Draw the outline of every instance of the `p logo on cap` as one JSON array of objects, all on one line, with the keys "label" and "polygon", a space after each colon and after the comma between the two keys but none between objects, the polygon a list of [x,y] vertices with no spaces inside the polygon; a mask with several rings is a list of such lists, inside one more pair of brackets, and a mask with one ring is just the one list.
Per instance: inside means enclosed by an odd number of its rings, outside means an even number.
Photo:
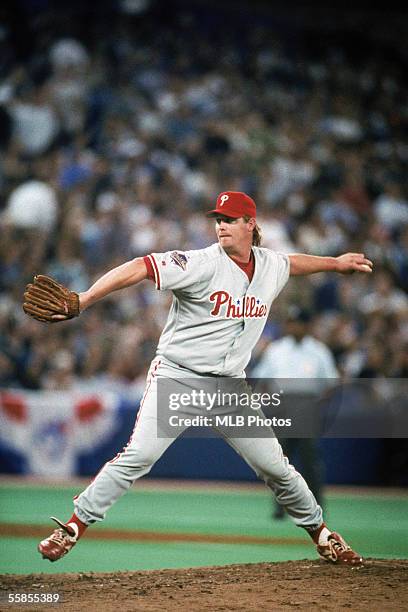
[{"label": "p logo on cap", "polygon": [[243,192],[227,191],[228,192],[223,192],[218,195],[216,204],[216,208],[207,213],[208,216],[216,216],[217,214],[233,218],[247,217],[256,218],[256,205],[253,199]]}]

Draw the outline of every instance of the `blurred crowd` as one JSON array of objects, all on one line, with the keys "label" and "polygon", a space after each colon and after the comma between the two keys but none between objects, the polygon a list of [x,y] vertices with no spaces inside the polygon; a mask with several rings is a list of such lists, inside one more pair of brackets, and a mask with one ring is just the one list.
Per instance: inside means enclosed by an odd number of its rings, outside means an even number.
[{"label": "blurred crowd", "polygon": [[252,362],[256,363],[267,341],[280,337],[288,305],[295,303],[312,310],[314,335],[331,346],[340,372],[347,377],[406,377],[408,372],[408,90],[404,66],[368,48],[357,60],[335,45],[320,54],[291,43],[265,23],[230,29],[186,9],[166,20],[158,21],[157,14],[97,21],[85,34],[46,15],[33,21],[23,57],[7,24],[0,27],[0,385],[8,387],[140,390],[172,297],[158,292],[150,281],[108,297],[74,321],[50,327],[27,318],[21,308],[23,289],[35,273],[49,274],[76,291],[84,290],[105,271],[129,259],[152,252],[201,248],[215,242],[214,224],[203,216],[222,189],[247,191],[257,202],[264,246],[281,251],[334,256],[346,251],[363,252],[374,262],[375,274],[344,276],[328,274],[292,279],[274,306]]}]

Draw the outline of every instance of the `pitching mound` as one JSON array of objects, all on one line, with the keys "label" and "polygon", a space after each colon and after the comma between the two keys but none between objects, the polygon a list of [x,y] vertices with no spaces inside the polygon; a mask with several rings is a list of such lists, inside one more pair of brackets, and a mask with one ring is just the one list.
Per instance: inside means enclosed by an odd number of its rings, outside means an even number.
[{"label": "pitching mound", "polygon": [[[82,610],[102,612],[153,611],[212,611],[287,610],[291,608],[303,610],[322,610],[337,611],[343,607],[361,611],[408,610],[408,560],[386,560],[368,559],[364,567],[357,569],[333,566],[321,561],[304,561],[234,565],[219,567],[133,572],[63,574],[54,575],[39,574],[23,576],[7,575],[0,576],[0,584],[3,603],[5,592],[38,593],[60,593],[62,601],[53,609],[76,612]],[[42,605],[25,605],[13,609],[40,610]]]}]

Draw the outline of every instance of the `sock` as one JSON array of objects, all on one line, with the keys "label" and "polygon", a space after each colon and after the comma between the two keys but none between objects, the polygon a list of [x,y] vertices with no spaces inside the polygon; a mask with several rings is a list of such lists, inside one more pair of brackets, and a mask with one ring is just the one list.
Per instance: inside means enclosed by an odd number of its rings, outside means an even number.
[{"label": "sock", "polygon": [[78,534],[77,539],[78,539],[82,536],[86,529],[87,529],[88,525],[82,522],[74,513],[70,519],[65,523],[68,525],[73,526],[74,529],[77,528]]},{"label": "sock", "polygon": [[307,530],[309,534],[315,543],[319,545],[323,545],[327,544],[328,537],[331,533],[330,531],[325,524],[324,522],[320,527],[315,530]]}]

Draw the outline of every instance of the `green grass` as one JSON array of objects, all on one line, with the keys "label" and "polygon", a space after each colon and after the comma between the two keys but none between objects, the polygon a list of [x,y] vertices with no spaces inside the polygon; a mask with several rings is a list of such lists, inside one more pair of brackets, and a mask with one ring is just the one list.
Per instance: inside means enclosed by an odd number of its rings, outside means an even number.
[{"label": "green grass", "polygon": [[[205,488],[184,490],[168,489],[146,490],[135,487],[116,503],[102,524],[94,525],[91,529],[129,529],[160,532],[266,536],[309,539],[304,531],[294,526],[289,519],[277,522],[271,519],[271,497],[267,490],[255,489],[253,493]],[[0,573],[10,573],[103,571],[168,568],[310,558],[315,558],[314,547],[305,545],[233,544],[181,542],[125,542],[84,540],[61,562],[53,564],[42,560],[36,549],[37,539],[0,537]],[[365,496],[332,494],[327,496],[326,519],[330,527],[340,532],[362,555],[387,558],[408,558],[408,499],[401,496]],[[66,521],[72,511],[72,497],[81,490],[76,488],[7,486],[0,487],[0,522],[51,525],[48,516],[55,515]]]},{"label": "green grass", "polygon": [[233,563],[268,562],[294,559],[315,558],[314,549],[303,546],[295,547],[232,544],[234,545],[179,542],[152,543],[142,542],[83,541],[58,563],[52,563],[42,559],[36,549],[39,540],[31,538],[2,538],[0,542],[5,554],[0,555],[0,573],[14,573],[18,574],[76,572],[156,569],[221,565]]}]

